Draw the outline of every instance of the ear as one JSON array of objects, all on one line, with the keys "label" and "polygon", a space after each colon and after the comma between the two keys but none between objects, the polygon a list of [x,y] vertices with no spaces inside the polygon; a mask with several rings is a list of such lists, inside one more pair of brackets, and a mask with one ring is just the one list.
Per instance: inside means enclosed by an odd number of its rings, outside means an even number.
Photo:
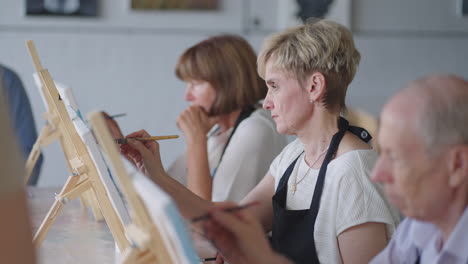
[{"label": "ear", "polygon": [[306,87],[309,94],[309,99],[312,100],[316,102],[320,100],[324,96],[326,87],[326,83],[325,76],[320,72],[313,72],[309,77],[307,83],[307,87]]},{"label": "ear", "polygon": [[468,146],[458,146],[449,151],[448,155],[449,177],[449,185],[451,188],[455,188],[468,181]]}]

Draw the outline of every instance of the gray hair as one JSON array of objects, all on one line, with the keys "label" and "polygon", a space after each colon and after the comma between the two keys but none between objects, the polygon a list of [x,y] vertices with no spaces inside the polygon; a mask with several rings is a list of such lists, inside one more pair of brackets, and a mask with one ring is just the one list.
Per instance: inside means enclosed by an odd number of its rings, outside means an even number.
[{"label": "gray hair", "polygon": [[433,75],[414,82],[414,84],[422,88],[418,93],[424,93],[424,105],[421,110],[420,117],[420,125],[423,142],[429,154],[434,154],[448,146],[456,144],[468,144],[468,82],[462,78],[452,75]]}]

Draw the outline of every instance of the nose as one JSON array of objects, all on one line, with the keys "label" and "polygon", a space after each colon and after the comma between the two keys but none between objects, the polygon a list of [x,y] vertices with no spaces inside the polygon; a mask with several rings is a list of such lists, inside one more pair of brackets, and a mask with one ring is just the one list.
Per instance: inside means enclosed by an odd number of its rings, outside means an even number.
[{"label": "nose", "polygon": [[375,165],[371,175],[371,180],[377,183],[388,184],[393,182],[393,173],[391,169],[390,162],[387,158],[382,155],[383,156],[380,156],[376,164]]},{"label": "nose", "polygon": [[269,89],[263,103],[263,107],[265,110],[269,110],[273,109],[273,103],[271,99],[271,95]]},{"label": "nose", "polygon": [[188,84],[184,95],[184,99],[189,102],[193,101],[194,100],[194,96],[193,96],[191,84]]}]

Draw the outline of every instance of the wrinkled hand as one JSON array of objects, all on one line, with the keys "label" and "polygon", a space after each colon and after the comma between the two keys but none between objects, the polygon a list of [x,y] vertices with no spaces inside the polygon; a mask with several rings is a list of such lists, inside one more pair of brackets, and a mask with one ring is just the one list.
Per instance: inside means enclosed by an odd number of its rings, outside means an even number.
[{"label": "wrinkled hand", "polygon": [[103,110],[102,114],[105,118],[106,123],[109,130],[113,138],[115,139],[124,137],[118,124],[118,123],[105,112]]},{"label": "wrinkled hand", "polygon": [[[146,175],[153,179],[162,173],[164,170],[161,160],[159,150],[159,144],[155,141],[140,141],[133,139],[129,139],[127,144],[120,145],[120,152],[127,157],[130,161],[132,161],[137,168]],[[141,131],[134,132],[126,136],[127,138],[138,137],[149,137],[150,135],[147,131],[143,130],[139,130]]]},{"label": "wrinkled hand", "polygon": [[255,217],[245,210],[241,210],[234,212],[225,212],[221,209],[235,207],[234,203],[221,203],[216,205],[216,208],[210,212],[211,219],[205,221],[203,225],[203,229],[206,237],[211,240],[213,244],[219,251],[223,258],[218,258],[216,263],[223,263],[224,259],[231,264],[242,263],[282,263],[277,261],[278,257],[273,251],[270,246],[263,229],[259,221]]},{"label": "wrinkled hand", "polygon": [[176,123],[179,129],[183,132],[186,139],[189,143],[204,141],[206,140],[206,135],[214,125],[218,122],[219,118],[217,117],[209,117],[207,113],[199,106],[190,106],[183,111],[177,118]]}]

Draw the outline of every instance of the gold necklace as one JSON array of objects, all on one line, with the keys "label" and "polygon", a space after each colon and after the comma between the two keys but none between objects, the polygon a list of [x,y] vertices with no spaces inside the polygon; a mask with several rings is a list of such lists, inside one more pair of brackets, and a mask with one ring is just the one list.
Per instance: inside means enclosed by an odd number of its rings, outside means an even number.
[{"label": "gold necklace", "polygon": [[[302,180],[306,177],[310,170],[321,157],[327,152],[328,148],[328,146],[316,159],[308,168],[306,172],[302,178],[298,181],[297,180],[297,172],[294,178],[294,182],[291,184],[291,188],[290,188],[292,193],[295,194],[295,193],[297,189],[297,185],[302,182]],[[305,163],[305,152],[303,156],[304,157],[302,157]],[[307,163],[306,164],[307,166]]]}]

